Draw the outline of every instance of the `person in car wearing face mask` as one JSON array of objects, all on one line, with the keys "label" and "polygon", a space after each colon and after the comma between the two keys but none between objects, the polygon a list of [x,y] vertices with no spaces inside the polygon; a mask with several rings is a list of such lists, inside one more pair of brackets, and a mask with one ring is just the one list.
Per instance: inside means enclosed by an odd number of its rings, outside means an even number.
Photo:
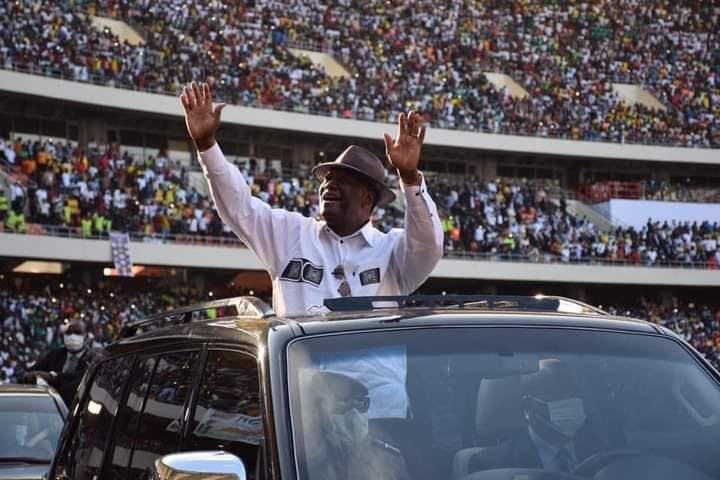
[{"label": "person in car wearing face mask", "polygon": [[34,383],[39,378],[57,390],[67,406],[72,401],[82,377],[95,356],[95,352],[90,348],[88,338],[84,324],[78,320],[68,324],[63,335],[63,347],[49,350],[35,364],[32,371],[26,372],[23,377],[23,381],[27,383]]},{"label": "person in car wearing face mask", "polygon": [[588,426],[584,402],[580,397],[574,375],[570,368],[557,359],[545,359],[540,361],[539,372],[525,376],[524,382],[525,398],[525,415],[528,425],[528,438],[531,442],[526,444],[528,457],[536,466],[562,472],[572,472],[577,465],[594,454],[607,449]]},{"label": "person in car wearing face mask", "polygon": [[403,456],[399,449],[371,433],[369,429],[368,412],[371,400],[367,389],[361,382],[340,373],[321,371],[314,374],[308,390],[313,398],[307,398],[311,406],[305,408],[307,416],[303,424],[309,478],[324,480],[346,479],[351,480],[410,480]]},{"label": "person in car wearing face mask", "polygon": [[525,376],[522,380],[523,394],[523,413],[527,429],[519,431],[511,439],[496,446],[486,448],[471,461],[473,471],[503,468],[538,468],[570,474],[580,463],[594,454],[610,449],[590,430],[583,400],[580,397],[574,375],[570,368],[557,359],[542,359],[537,372]]}]

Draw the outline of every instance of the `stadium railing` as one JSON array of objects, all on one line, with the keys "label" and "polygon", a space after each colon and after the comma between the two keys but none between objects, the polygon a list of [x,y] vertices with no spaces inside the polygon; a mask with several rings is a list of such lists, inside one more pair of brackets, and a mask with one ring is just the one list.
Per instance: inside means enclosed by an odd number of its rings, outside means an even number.
[{"label": "stadium railing", "polygon": [[[619,142],[604,139],[599,135],[586,135],[578,139],[573,138],[571,130],[567,128],[558,128],[549,130],[547,135],[533,134],[512,129],[508,130],[501,129],[473,128],[463,128],[463,126],[451,126],[441,121],[431,121],[430,125],[437,128],[461,131],[529,137],[618,144],[631,144],[666,147],[678,147],[679,145],[670,139],[664,141],[643,139],[642,141],[630,140]],[[105,80],[101,75],[90,75],[88,80],[77,79],[67,75],[60,71],[33,65],[31,67],[5,64],[0,65],[0,69],[70,81],[95,85],[169,96],[178,96],[181,92],[147,88],[143,89],[117,84],[111,80]],[[328,111],[316,110],[305,107],[285,108],[274,105],[265,105],[258,101],[236,105],[244,107],[271,110],[338,118],[377,122],[382,123],[394,123],[394,119],[384,120],[380,118],[358,114],[352,114],[348,118],[335,111]],[[695,145],[686,148],[713,148],[713,146],[699,145]]]},{"label": "stadium railing", "polygon": [[[548,264],[633,267],[656,268],[660,267],[665,268],[714,270],[720,267],[707,261],[698,261],[658,260],[651,264],[644,262],[637,263],[626,259],[588,258],[579,259],[575,258],[564,261],[558,256],[547,252],[541,252],[536,255],[496,252],[447,251],[443,254],[445,259],[506,262],[538,264]],[[131,241],[150,243],[185,245],[193,245],[215,247],[247,248],[245,244],[233,236],[215,236],[195,234],[147,234],[143,232],[128,232]],[[94,233],[89,236],[82,235],[80,228],[54,225],[44,225],[29,223],[26,233],[15,232],[4,230],[0,227],[0,233],[6,233],[20,235],[40,235],[83,240],[109,240],[108,234],[98,235]]]}]

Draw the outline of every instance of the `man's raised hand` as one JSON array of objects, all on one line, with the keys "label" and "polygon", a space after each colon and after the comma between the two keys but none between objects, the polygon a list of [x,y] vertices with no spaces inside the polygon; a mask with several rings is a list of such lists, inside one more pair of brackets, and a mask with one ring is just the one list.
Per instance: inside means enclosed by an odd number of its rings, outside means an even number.
[{"label": "man's raised hand", "polygon": [[393,139],[388,133],[384,134],[386,150],[386,154],[389,161],[397,170],[404,184],[409,185],[419,185],[421,182],[421,177],[418,171],[421,147],[424,140],[426,128],[422,123],[422,119],[419,113],[412,111],[409,114],[401,113],[399,117],[397,138]]},{"label": "man's raised hand", "polygon": [[199,151],[204,151],[215,145],[215,133],[219,126],[222,109],[226,106],[222,103],[217,105],[213,108],[212,93],[209,85],[206,82],[199,86],[196,82],[192,82],[190,86],[184,87],[183,92],[180,97],[181,102],[184,108],[186,124],[189,133]]}]

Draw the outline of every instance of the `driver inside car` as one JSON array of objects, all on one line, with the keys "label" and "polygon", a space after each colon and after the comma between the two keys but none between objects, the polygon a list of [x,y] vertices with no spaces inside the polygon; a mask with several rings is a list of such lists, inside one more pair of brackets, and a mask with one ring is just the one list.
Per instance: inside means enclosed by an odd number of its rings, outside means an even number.
[{"label": "driver inside car", "polygon": [[402,480],[408,479],[405,463],[400,450],[372,436],[369,432],[368,412],[370,407],[370,399],[367,388],[360,382],[348,376],[333,372],[320,371],[314,374],[311,381],[310,391],[313,398],[312,418],[304,424],[308,462],[309,478],[327,480],[334,479],[367,480],[375,479]]},{"label": "driver inside car", "polygon": [[590,430],[584,403],[580,397],[574,375],[570,368],[557,359],[540,359],[538,372],[522,376],[522,413],[524,420],[524,427],[515,432],[511,438],[501,444],[485,448],[474,456],[471,462],[471,471],[512,468],[534,468],[557,472],[570,473],[584,460],[601,451],[608,449]]},{"label": "driver inside car", "polygon": [[540,361],[539,372],[527,375],[523,378],[524,402],[524,416],[527,423],[527,434],[515,439],[515,453],[522,459],[525,467],[534,467],[566,473],[573,472],[577,465],[594,454],[605,449],[601,442],[590,430],[587,423],[587,414],[584,403],[580,397],[574,375],[571,369],[557,359],[545,359]]}]

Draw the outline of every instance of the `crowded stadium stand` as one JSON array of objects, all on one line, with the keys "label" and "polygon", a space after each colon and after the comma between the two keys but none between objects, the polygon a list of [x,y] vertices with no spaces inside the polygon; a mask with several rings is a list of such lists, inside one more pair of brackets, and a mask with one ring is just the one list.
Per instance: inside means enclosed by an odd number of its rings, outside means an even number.
[{"label": "crowded stadium stand", "polygon": [[[432,0],[412,3],[372,1],[357,5],[342,1],[327,7],[323,2],[222,2],[200,5],[185,1],[161,2],[12,2],[0,7],[3,29],[0,63],[4,68],[159,93],[177,94],[180,86],[199,77],[207,78],[221,99],[228,103],[376,121],[392,121],[401,110],[420,110],[432,125],[443,128],[575,139],[688,146],[719,146],[719,39],[716,28],[717,6],[713,1],[641,3],[629,0],[607,0],[591,4],[558,3],[529,5],[524,2],[452,2],[439,6]],[[297,56],[288,49],[294,45],[311,45],[330,54],[349,69],[352,77],[331,76],[305,56]],[[114,17],[138,29],[146,42],[133,45],[106,26],[100,30],[92,19],[97,14]],[[510,95],[506,89],[499,90],[488,80],[485,72],[505,74],[531,95]],[[635,85],[654,99],[646,102],[618,95],[615,83]]]},{"label": "crowded stadium stand", "polygon": [[[717,364],[720,360],[720,305],[713,293],[720,285],[720,53],[720,6],[709,0],[687,2],[607,0],[592,3],[501,1],[477,2],[319,1],[190,2],[183,0],[156,2],[73,1],[4,2],[0,9],[0,381],[13,380],[39,352],[58,342],[58,331],[69,319],[86,318],[99,345],[110,341],[123,323],[151,312],[214,296],[254,293],[269,299],[271,285],[257,258],[220,222],[185,128],[177,92],[190,80],[208,80],[220,100],[228,103],[217,138],[229,160],[245,173],[254,195],[270,205],[316,217],[318,209],[317,184],[309,173],[314,164],[332,159],[352,142],[383,156],[382,135],[404,110],[417,109],[430,125],[420,164],[442,219],[445,253],[422,292],[555,293],[576,297],[619,314],[648,319],[674,329]],[[127,232],[135,279],[118,276],[109,234]],[[383,232],[403,224],[404,205],[399,201],[375,212],[374,225]],[[390,185],[400,188],[391,171]]]}]

